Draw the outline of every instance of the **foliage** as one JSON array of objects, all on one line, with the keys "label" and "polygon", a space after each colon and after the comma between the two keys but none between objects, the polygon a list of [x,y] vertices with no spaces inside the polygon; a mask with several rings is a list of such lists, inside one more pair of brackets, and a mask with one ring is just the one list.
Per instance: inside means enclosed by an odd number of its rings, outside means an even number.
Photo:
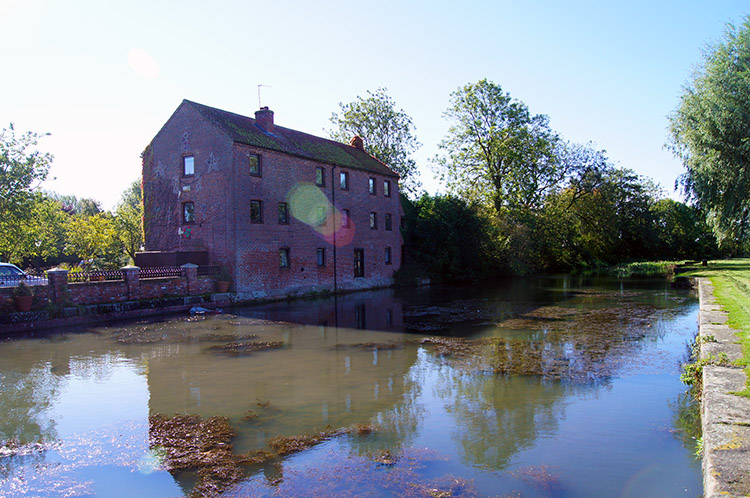
[{"label": "foliage", "polygon": [[484,79],[476,83],[466,85],[451,94],[451,103],[445,115],[452,123],[445,139],[438,145],[445,153],[437,158],[438,169],[442,170],[451,192],[471,201],[493,206],[499,212],[506,210],[534,210],[540,208],[546,195],[557,187],[569,172],[570,163],[560,160],[560,150],[564,145],[558,136],[550,129],[547,116],[531,114],[525,104],[515,100],[498,85]]},{"label": "foliage", "polygon": [[0,234],[0,259],[7,261],[15,261],[20,263],[25,252],[45,252],[48,248],[38,248],[33,235],[30,231],[34,226],[38,212],[34,213],[36,203],[39,199],[36,189],[47,176],[53,158],[51,154],[35,150],[39,140],[44,135],[28,132],[17,136],[12,122],[9,127],[0,131]]},{"label": "foliage", "polygon": [[408,265],[418,265],[433,282],[452,282],[474,280],[488,276],[487,272],[498,267],[493,257],[489,223],[477,210],[458,198],[449,196],[432,196],[424,194],[417,201],[411,201],[402,196],[406,228],[403,232],[405,245],[408,252]]},{"label": "foliage", "polygon": [[117,236],[124,248],[125,252],[133,263],[134,262],[136,252],[139,251],[144,241],[142,222],[143,218],[143,209],[141,179],[139,178],[130,184],[130,185],[123,193],[120,201],[115,210],[115,225]]},{"label": "foliage", "polygon": [[53,192],[48,195],[60,204],[62,210],[71,215],[92,216],[103,212],[100,202],[90,198],[79,198],[74,195],[63,195]]},{"label": "foliage", "polygon": [[329,130],[329,136],[335,140],[347,143],[356,135],[364,139],[366,151],[392,169],[401,176],[400,187],[408,192],[415,192],[419,185],[416,179],[416,162],[410,157],[421,145],[414,134],[415,129],[412,120],[403,109],[397,109],[394,101],[388,94],[386,88],[378,88],[374,93],[368,90],[366,98],[358,96],[356,101],[347,104],[339,103],[340,113],[333,113],[330,119],[336,128]]},{"label": "foliage", "polygon": [[26,132],[17,138],[14,126],[11,122],[8,128],[0,131],[0,220],[10,213],[27,207],[34,191],[47,176],[53,158],[51,154],[36,150],[39,138],[45,136],[32,132]]},{"label": "foliage", "polygon": [[19,281],[17,285],[13,289],[12,293],[14,297],[19,297],[32,296],[34,295],[33,288],[23,281]]},{"label": "foliage", "polygon": [[683,163],[688,171],[678,180],[684,191],[704,213],[721,246],[739,251],[746,248],[750,240],[750,197],[746,194],[750,186],[750,65],[750,16],[738,27],[727,25],[723,42],[715,44],[704,51],[702,65],[693,75],[684,90],[677,108],[670,117],[670,148]]},{"label": "foliage", "polygon": [[0,239],[0,253],[5,261],[11,261],[20,264],[24,261],[31,262],[38,266],[44,261],[57,258],[62,254],[65,241],[65,231],[64,227],[67,217],[56,202],[37,192],[28,201],[26,209],[9,213],[5,219],[0,219],[0,229],[4,235]]},{"label": "foliage", "polygon": [[112,216],[105,213],[101,213],[93,216],[76,216],[66,225],[67,238],[66,251],[70,254],[75,254],[83,261],[86,266],[93,268],[111,268],[121,266],[122,262],[123,249],[122,244],[117,235],[115,221]]}]

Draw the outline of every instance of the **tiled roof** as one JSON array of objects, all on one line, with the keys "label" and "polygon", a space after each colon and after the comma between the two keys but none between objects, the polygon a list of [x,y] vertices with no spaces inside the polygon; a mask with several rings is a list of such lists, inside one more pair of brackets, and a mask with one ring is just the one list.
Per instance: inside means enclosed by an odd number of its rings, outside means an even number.
[{"label": "tiled roof", "polygon": [[286,128],[274,124],[272,133],[267,132],[258,126],[255,119],[193,102],[185,99],[182,104],[190,105],[204,117],[225,132],[236,142],[248,145],[280,152],[320,162],[394,177],[399,176],[384,164],[368,154],[349,145]]}]

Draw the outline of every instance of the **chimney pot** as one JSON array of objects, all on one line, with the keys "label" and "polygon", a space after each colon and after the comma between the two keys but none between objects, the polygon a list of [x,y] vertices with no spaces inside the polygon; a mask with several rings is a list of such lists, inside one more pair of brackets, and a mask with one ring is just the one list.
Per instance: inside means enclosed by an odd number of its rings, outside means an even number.
[{"label": "chimney pot", "polygon": [[350,140],[350,145],[356,149],[364,151],[364,142],[362,138],[358,135],[356,135]]},{"label": "chimney pot", "polygon": [[274,126],[274,112],[265,106],[256,111],[255,114],[256,124],[266,132],[273,132]]}]

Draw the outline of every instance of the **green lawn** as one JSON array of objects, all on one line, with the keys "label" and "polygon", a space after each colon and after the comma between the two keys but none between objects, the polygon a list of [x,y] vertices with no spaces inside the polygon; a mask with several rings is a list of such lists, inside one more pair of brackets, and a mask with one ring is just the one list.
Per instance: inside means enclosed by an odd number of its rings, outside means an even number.
[{"label": "green lawn", "polygon": [[685,268],[680,272],[680,276],[701,277],[708,277],[715,287],[714,294],[717,300],[728,313],[728,325],[737,330],[743,346],[743,362],[749,377],[748,387],[743,394],[750,395],[750,259],[733,259],[731,260],[723,260],[709,261],[708,267],[694,266]]}]

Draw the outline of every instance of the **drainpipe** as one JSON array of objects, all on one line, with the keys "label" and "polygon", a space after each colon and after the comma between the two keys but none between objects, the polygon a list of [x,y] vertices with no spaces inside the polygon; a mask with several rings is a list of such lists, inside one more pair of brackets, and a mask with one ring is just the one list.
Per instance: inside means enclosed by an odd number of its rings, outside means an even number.
[{"label": "drainpipe", "polygon": [[336,183],[335,180],[335,165],[333,165],[331,170],[332,174],[331,188],[332,190],[332,204],[334,216],[332,220],[333,226],[332,236],[333,248],[333,261],[334,283],[334,316],[336,329],[338,327],[338,314],[337,291],[337,254],[336,233],[338,226],[335,217],[335,209],[336,211],[335,198]]}]

